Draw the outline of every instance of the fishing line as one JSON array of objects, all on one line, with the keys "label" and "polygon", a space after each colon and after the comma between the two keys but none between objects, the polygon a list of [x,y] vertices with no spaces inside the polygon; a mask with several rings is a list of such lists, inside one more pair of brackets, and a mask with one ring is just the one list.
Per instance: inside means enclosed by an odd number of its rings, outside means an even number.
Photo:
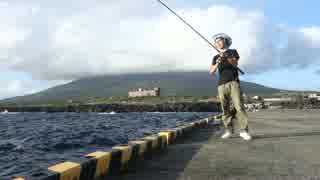
[{"label": "fishing line", "polygon": [[[158,2],[166,8],[172,13],[186,25],[197,34],[206,42],[212,47],[219,53],[221,53],[210,41],[206,38],[197,30],[189,23],[185,20],[178,14],[173,10],[166,4],[160,0],[157,0]],[[242,74],[246,74],[238,67],[236,67],[238,71]]]}]

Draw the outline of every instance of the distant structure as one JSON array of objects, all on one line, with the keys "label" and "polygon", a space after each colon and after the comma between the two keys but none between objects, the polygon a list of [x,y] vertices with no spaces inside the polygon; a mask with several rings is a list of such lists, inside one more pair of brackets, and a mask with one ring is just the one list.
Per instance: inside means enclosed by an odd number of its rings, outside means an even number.
[{"label": "distant structure", "polygon": [[316,100],[320,101],[320,95],[316,93],[310,93],[312,94],[308,94],[307,97],[309,99],[318,99]]},{"label": "distant structure", "polygon": [[155,97],[160,96],[160,88],[156,87],[157,88],[149,89],[144,89],[140,88],[136,90],[129,90],[128,95],[128,97]]},{"label": "distant structure", "polygon": [[293,98],[289,97],[283,97],[279,98],[264,98],[263,100],[266,102],[289,102],[293,101]]},{"label": "distant structure", "polygon": [[258,96],[253,96],[252,99],[255,100],[262,100],[262,97]]}]

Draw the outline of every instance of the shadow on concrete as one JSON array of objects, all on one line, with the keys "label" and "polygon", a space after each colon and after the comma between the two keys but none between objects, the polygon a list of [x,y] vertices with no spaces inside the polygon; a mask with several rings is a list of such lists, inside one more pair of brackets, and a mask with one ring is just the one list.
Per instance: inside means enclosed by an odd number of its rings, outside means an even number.
[{"label": "shadow on concrete", "polygon": [[168,149],[155,155],[151,159],[145,160],[140,163],[135,167],[131,168],[127,173],[117,177],[108,177],[105,179],[112,180],[134,180],[132,179],[141,180],[176,180],[179,176],[184,170],[192,159],[199,151],[203,145],[207,143],[209,138],[218,132],[220,126],[212,124],[204,128],[197,130],[182,140],[180,140],[174,144],[169,146]]},{"label": "shadow on concrete", "polygon": [[301,132],[287,133],[271,134],[261,134],[253,135],[253,139],[259,139],[276,138],[287,138],[291,137],[308,136],[318,136],[320,135],[320,131],[314,131],[312,132]]}]

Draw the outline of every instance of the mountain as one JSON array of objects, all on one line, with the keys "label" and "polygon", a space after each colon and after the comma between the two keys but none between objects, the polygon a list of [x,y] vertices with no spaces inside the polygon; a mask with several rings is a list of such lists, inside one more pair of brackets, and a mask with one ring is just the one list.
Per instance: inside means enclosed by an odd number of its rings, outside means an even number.
[{"label": "mountain", "polygon": [[[0,101],[0,103],[10,103],[21,104],[55,102],[65,102],[70,99],[77,100],[93,97],[125,96],[126,97],[129,89],[142,88],[146,88],[161,87],[161,96],[215,96],[217,92],[217,76],[209,76],[208,72],[175,72],[136,74],[113,75],[85,78],[73,81],[73,82],[57,86],[34,94],[11,98]],[[253,83],[243,81],[241,84],[242,89],[246,94],[253,95],[269,95],[281,92],[281,90]]]}]

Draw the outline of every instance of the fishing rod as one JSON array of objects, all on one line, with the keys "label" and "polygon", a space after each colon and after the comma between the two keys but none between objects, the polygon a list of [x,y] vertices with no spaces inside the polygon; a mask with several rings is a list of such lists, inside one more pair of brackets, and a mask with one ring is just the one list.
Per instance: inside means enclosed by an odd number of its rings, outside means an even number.
[{"label": "fishing rod", "polygon": [[[172,13],[186,25],[198,35],[206,42],[212,47],[219,53],[221,53],[210,41],[206,38],[197,30],[189,23],[186,21],[178,14],[173,10],[166,4],[162,1],[161,0],[157,0],[158,2],[166,8]],[[238,67],[236,67],[238,71],[242,74],[246,74]]]}]

